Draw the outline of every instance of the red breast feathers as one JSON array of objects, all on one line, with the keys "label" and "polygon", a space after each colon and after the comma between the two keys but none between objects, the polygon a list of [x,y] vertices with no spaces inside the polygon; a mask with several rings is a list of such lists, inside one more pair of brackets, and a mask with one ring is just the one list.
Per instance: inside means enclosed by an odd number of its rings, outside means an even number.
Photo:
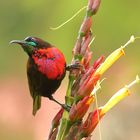
[{"label": "red breast feathers", "polygon": [[61,79],[63,76],[65,72],[66,63],[63,53],[61,51],[54,47],[50,48],[45,48],[37,50],[33,53],[32,57],[34,61],[34,62],[37,66],[38,70],[43,74],[49,79],[53,79],[51,80],[57,79]]}]

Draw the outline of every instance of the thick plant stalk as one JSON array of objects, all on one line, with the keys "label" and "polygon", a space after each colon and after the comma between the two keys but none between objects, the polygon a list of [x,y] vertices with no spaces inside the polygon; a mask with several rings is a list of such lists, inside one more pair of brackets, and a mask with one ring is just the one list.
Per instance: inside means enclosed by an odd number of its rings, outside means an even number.
[{"label": "thick plant stalk", "polygon": [[[88,46],[90,42],[91,36],[90,27],[91,29],[92,19],[92,15],[95,14],[99,6],[100,0],[95,0],[93,1],[89,0],[89,3],[87,9],[86,15],[81,26],[78,37],[76,44],[74,48],[73,54],[74,58],[73,59],[72,64],[76,63],[75,61],[83,62],[81,61],[84,60],[86,55],[89,55],[89,46]],[[64,138],[67,134],[70,128],[72,123],[70,119],[69,120],[69,115],[67,111],[64,111],[60,125],[59,130],[57,135],[56,140],[63,140]],[[71,93],[72,85],[74,80],[79,74],[80,73],[79,70],[72,70],[71,72],[70,70],[69,80],[69,84],[66,96],[66,104],[70,106],[72,105],[73,101],[69,99],[71,99]]]},{"label": "thick plant stalk", "polygon": [[83,119],[88,110],[90,106],[96,99],[95,93],[100,87],[100,79],[103,74],[120,58],[125,54],[124,50],[129,44],[134,42],[136,38],[133,35],[127,43],[111,53],[104,61],[104,56],[100,56],[91,66],[90,61],[92,57],[92,53],[90,50],[90,46],[93,40],[91,29],[92,21],[92,16],[96,14],[99,8],[101,0],[88,0],[88,4],[85,17],[81,25],[75,45],[73,49],[73,56],[71,64],[77,64],[82,67],[78,69],[71,69],[69,75],[69,81],[67,90],[65,98],[65,104],[71,108],[69,112],[63,109],[60,110],[53,119],[49,137],[48,140],[80,140],[84,138],[86,140],[91,140],[91,135],[94,130],[102,117],[114,106],[128,95],[130,86],[131,87],[139,81],[139,77],[137,76],[136,80],[135,80],[127,86],[118,91],[105,105],[94,110],[89,113],[87,119],[86,117],[84,122]]}]

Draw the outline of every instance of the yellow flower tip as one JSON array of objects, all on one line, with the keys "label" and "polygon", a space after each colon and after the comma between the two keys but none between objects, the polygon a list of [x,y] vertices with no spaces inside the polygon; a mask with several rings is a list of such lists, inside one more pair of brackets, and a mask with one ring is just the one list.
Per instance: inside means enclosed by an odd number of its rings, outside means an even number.
[{"label": "yellow flower tip", "polygon": [[135,37],[135,41],[137,39],[140,39],[140,37]]},{"label": "yellow flower tip", "polygon": [[136,77],[136,82],[139,83],[140,81],[140,79],[138,75]]},{"label": "yellow flower tip", "polygon": [[136,38],[135,39],[134,35],[132,35],[129,40],[126,44],[122,46],[123,49],[129,45],[130,44],[134,42]]},{"label": "yellow flower tip", "polygon": [[133,34],[130,38],[130,43],[133,43],[135,40],[135,38]]},{"label": "yellow flower tip", "polygon": [[135,80],[130,83],[127,87],[130,88],[134,85],[140,82],[140,79],[138,75],[137,75]]}]

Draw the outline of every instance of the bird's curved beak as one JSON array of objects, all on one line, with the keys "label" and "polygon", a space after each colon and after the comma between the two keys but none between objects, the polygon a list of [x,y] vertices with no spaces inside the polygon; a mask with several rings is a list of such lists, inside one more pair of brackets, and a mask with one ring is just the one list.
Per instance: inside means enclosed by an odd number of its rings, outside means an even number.
[{"label": "bird's curved beak", "polygon": [[9,44],[18,44],[22,46],[28,45],[26,44],[28,43],[24,40],[13,40],[9,42],[11,43]]},{"label": "bird's curved beak", "polygon": [[30,56],[32,53],[34,49],[34,47],[28,44],[29,43],[24,40],[13,40],[9,43],[12,44],[17,44],[21,45],[21,46],[26,53]]}]

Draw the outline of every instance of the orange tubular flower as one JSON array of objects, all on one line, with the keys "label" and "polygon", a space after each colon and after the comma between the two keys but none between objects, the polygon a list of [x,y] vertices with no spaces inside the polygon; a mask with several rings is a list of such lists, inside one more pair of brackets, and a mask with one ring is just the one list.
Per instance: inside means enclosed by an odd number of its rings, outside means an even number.
[{"label": "orange tubular flower", "polygon": [[129,44],[134,42],[135,39],[134,36],[131,36],[130,40],[124,45],[122,46],[118,49],[111,53],[101,65],[99,64],[101,63],[103,58],[102,57],[100,61],[100,58],[98,63],[98,61],[95,61],[97,62],[92,65],[96,68],[97,68],[95,72],[91,73],[93,74],[88,76],[88,81],[86,78],[86,85],[84,81],[82,85],[80,85],[80,88],[77,93],[78,95],[78,96],[82,97],[86,97],[85,96],[90,94],[96,84],[99,79],[104,73],[105,72],[116,62],[119,58],[125,54],[124,52],[124,48],[129,45]]},{"label": "orange tubular flower", "polygon": [[86,137],[90,135],[95,128],[102,117],[113,107],[122,100],[130,94],[129,89],[131,87],[140,81],[139,77],[137,76],[136,75],[136,79],[128,85],[121,89],[116,93],[115,93],[109,101],[103,106],[97,109],[93,112],[90,113],[85,122],[84,122],[79,130],[79,133],[80,137]]},{"label": "orange tubular flower", "polygon": [[108,56],[104,62],[103,62],[101,66],[100,64],[100,66],[96,71],[94,74],[94,75],[98,74],[96,75],[100,75],[104,74],[104,72],[110,68],[119,58],[125,54],[124,49],[125,47],[129,45],[129,44],[134,42],[135,39],[134,36],[131,36],[130,40],[124,45],[120,47],[120,48],[116,50]]},{"label": "orange tubular flower", "polygon": [[83,86],[82,84],[80,88],[78,91],[77,95],[80,97],[84,97],[88,95],[90,95],[90,93],[91,93],[93,89],[100,77],[100,75],[94,75],[96,76],[92,75],[94,76],[88,77],[90,78],[86,80],[88,80],[85,84],[85,86],[83,82]]},{"label": "orange tubular flower", "polygon": [[90,105],[94,100],[94,97],[92,96],[87,96],[85,97],[75,105],[73,105],[70,111],[69,116],[70,120],[73,121],[81,120],[86,113]]},{"label": "orange tubular flower", "polygon": [[103,61],[104,60],[104,56],[99,57],[94,63],[93,66],[94,69],[97,69]]},{"label": "orange tubular flower", "polygon": [[99,121],[103,116],[105,114],[101,114],[101,109],[98,109],[93,112],[89,113],[89,114],[85,122],[84,122],[79,130],[79,135],[83,136],[81,137],[86,137],[90,135],[97,125]]},{"label": "orange tubular flower", "polygon": [[137,76],[136,75],[136,79],[128,85],[127,85],[121,89],[111,97],[111,98],[102,108],[101,106],[102,110],[101,113],[104,114],[106,113],[113,107],[122,100],[126,97],[130,95],[129,88],[130,88],[134,85],[140,81],[139,77]]},{"label": "orange tubular flower", "polygon": [[104,58],[102,55],[101,57],[94,62],[93,66],[92,66],[88,69],[86,71],[82,78],[79,86],[79,90],[77,91],[77,95],[81,97],[85,97],[86,96],[91,94],[89,93],[91,93],[93,89],[100,77],[101,76],[96,74],[95,76],[94,74],[96,70],[100,65],[102,62]]},{"label": "orange tubular flower", "polygon": [[56,128],[59,124],[61,118],[64,111],[64,110],[65,109],[61,108],[52,121],[52,128]]},{"label": "orange tubular flower", "polygon": [[123,48],[120,48],[116,50],[107,57],[103,64],[99,67],[95,73],[95,75],[98,74],[98,75],[102,75],[106,70],[112,66],[112,63],[113,65],[115,61],[116,62],[121,56],[125,54]]},{"label": "orange tubular flower", "polygon": [[64,110],[65,109],[61,108],[52,121],[52,124],[51,129],[49,135],[49,140],[55,140],[56,135],[58,130],[58,126],[60,122],[60,120],[62,117]]}]

